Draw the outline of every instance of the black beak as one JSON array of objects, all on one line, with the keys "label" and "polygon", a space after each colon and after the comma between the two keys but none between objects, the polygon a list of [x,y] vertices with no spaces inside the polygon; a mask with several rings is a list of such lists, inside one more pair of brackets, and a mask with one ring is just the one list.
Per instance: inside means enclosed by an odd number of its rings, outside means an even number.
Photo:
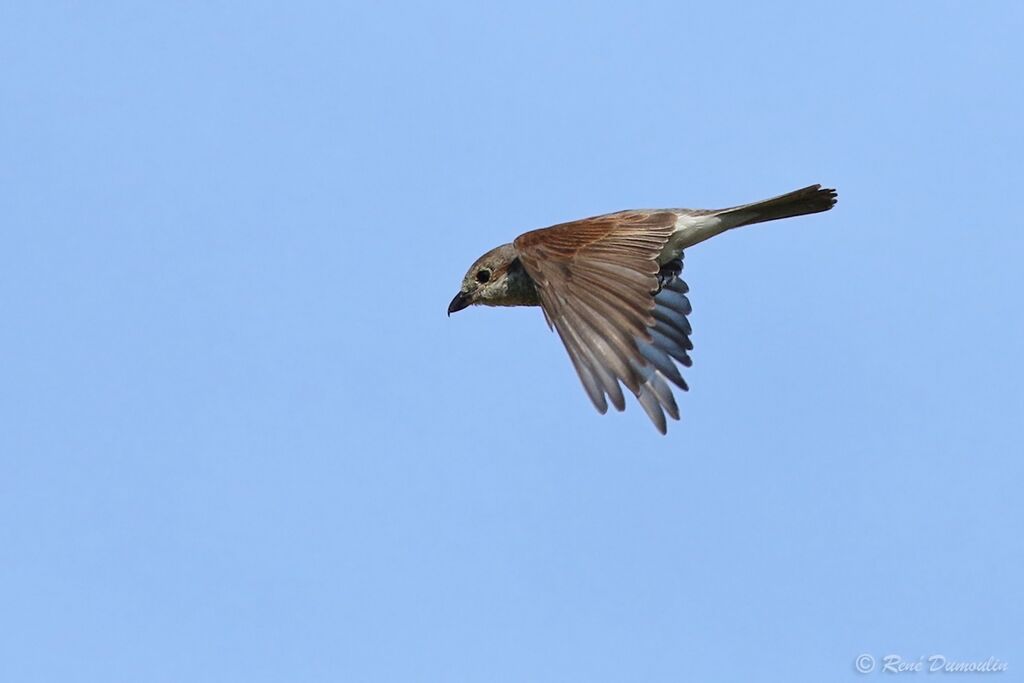
[{"label": "black beak", "polygon": [[472,302],[470,295],[460,291],[452,300],[448,308],[448,317],[454,312],[460,311],[468,307]]}]

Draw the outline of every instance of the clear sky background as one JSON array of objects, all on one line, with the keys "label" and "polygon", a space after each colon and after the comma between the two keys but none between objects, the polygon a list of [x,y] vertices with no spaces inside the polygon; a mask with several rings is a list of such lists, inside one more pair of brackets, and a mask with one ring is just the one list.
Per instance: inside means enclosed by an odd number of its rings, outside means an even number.
[{"label": "clear sky background", "polygon": [[[0,12],[0,680],[16,682],[431,681],[854,681],[858,654],[1007,660],[1006,680],[1024,680],[1024,440],[1022,160],[1024,156],[1024,11],[1019,3],[784,3],[460,4],[3,2]],[[602,418],[592,410],[561,345],[535,309],[472,309],[447,319],[444,310],[475,257],[531,228],[628,207],[715,207],[753,201],[819,181],[840,190],[834,212],[736,231],[687,252],[695,349],[680,421],[662,438],[636,404]]]}]

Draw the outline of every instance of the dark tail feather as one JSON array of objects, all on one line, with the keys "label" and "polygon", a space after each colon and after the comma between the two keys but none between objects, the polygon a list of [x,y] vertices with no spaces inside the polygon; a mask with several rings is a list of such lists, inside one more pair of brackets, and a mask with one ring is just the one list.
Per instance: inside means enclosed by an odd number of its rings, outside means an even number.
[{"label": "dark tail feather", "polygon": [[738,221],[735,227],[830,210],[837,203],[837,194],[835,189],[822,189],[821,184],[817,184],[769,199],[745,205],[720,210],[717,214],[723,216],[733,216]]}]

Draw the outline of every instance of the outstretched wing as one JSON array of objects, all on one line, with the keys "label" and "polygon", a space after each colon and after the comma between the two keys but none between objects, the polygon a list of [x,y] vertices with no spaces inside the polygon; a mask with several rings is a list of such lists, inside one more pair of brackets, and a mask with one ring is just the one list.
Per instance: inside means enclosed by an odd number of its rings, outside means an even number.
[{"label": "outstretched wing", "polygon": [[681,258],[661,266],[657,261],[676,225],[675,213],[628,211],[564,224],[525,233],[513,242],[521,261],[535,283],[545,316],[562,340],[587,393],[600,413],[606,413],[609,400],[620,412],[626,406],[620,383],[634,394],[660,432],[666,433],[666,413],[676,420],[680,415],[667,378],[685,391],[687,387],[674,361],[690,366],[690,327],[686,317],[690,312],[686,285],[679,277],[682,267]]}]

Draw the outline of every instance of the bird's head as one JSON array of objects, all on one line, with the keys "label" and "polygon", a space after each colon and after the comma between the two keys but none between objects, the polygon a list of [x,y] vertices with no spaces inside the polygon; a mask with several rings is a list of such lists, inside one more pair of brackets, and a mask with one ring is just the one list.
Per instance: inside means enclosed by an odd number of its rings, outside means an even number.
[{"label": "bird's head", "polygon": [[489,251],[475,261],[464,277],[459,293],[452,300],[448,308],[448,314],[462,310],[472,305],[507,306],[520,306],[535,305],[539,303],[533,281],[523,267],[513,244],[505,244]]}]

